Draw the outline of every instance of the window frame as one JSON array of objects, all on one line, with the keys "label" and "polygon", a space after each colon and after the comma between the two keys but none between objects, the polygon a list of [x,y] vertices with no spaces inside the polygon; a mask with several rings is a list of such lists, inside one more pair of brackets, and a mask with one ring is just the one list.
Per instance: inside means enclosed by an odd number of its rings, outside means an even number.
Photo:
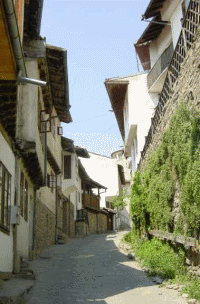
[{"label": "window frame", "polygon": [[[1,181],[0,188],[0,230],[4,232],[9,233],[10,231],[10,215],[9,208],[11,205],[11,175],[1,161],[0,162],[0,177]],[[6,225],[5,222],[5,213],[6,215]],[[7,186],[6,184],[7,182]]]},{"label": "window frame", "polygon": [[[64,175],[63,173],[64,179],[72,179],[72,156],[70,155],[64,155],[63,163],[63,167]],[[68,161],[65,160],[69,159],[68,160]]]}]

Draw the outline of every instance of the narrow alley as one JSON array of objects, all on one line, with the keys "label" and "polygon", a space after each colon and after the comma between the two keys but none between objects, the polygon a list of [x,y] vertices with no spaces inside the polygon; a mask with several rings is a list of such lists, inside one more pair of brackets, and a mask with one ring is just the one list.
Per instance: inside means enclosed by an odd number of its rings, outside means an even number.
[{"label": "narrow alley", "polygon": [[145,272],[139,267],[137,263],[128,259],[126,255],[119,251],[117,245],[121,237],[124,232],[96,235],[84,238],[78,238],[71,240],[67,245],[54,245],[44,252],[42,254],[40,258],[30,263],[31,268],[34,270],[37,279],[35,285],[29,294],[28,304],[62,304],[67,303],[71,304],[78,303],[87,303],[98,302],[99,304],[130,303],[162,303],[166,304],[181,303],[186,303],[185,299],[180,298],[177,291],[161,288],[146,276]]}]

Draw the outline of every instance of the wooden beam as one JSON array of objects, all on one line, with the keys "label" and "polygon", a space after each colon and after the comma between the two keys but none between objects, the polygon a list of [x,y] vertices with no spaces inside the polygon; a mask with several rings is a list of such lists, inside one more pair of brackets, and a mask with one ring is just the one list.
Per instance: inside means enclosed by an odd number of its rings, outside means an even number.
[{"label": "wooden beam", "polygon": [[37,39],[38,40],[33,40],[25,39],[24,42],[23,47],[24,53],[27,57],[32,58],[45,58],[46,56],[46,47],[45,40]]},{"label": "wooden beam", "polygon": [[198,240],[194,238],[188,237],[181,235],[174,235],[173,233],[165,232],[157,230],[152,230],[148,233],[151,235],[161,239],[165,239],[173,242],[182,244],[186,247],[192,247],[198,249],[200,248],[200,242]]}]

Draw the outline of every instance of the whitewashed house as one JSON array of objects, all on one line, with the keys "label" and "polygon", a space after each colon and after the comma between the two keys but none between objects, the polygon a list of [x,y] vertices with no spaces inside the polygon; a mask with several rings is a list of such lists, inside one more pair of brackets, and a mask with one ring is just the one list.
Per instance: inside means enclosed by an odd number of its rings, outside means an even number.
[{"label": "whitewashed house", "polygon": [[143,74],[138,74],[131,76],[106,79],[105,84],[111,104],[113,110],[118,124],[119,128],[124,144],[124,153],[125,157],[130,159],[129,167],[132,171],[133,176],[137,168],[137,164],[140,158],[140,151],[142,151],[145,140],[145,137],[147,133],[151,123],[151,117],[153,116],[154,110],[158,102],[158,98],[157,94],[151,93],[148,92],[147,83],[147,74],[145,73]]},{"label": "whitewashed house", "polygon": [[189,4],[189,0],[173,0],[175,1],[164,0],[160,1],[156,0],[151,0],[146,10],[142,16],[142,20],[149,22],[148,26],[134,45],[144,71],[148,71],[147,80],[148,91],[151,93],[155,93],[159,94],[161,92],[167,73],[167,69],[172,58],[173,52],[176,46],[181,30],[183,21]]},{"label": "whitewashed house", "polygon": [[127,162],[125,158],[122,150],[112,153],[111,157],[106,156],[90,152],[89,151],[90,159],[83,159],[82,162],[90,176],[100,183],[105,185],[107,187],[106,191],[102,190],[101,195],[100,207],[113,212],[113,229],[117,229],[125,227],[130,227],[131,225],[129,209],[129,201],[124,210],[114,210],[112,203],[115,196],[119,195],[119,191],[124,188],[130,189],[130,171],[127,167]]},{"label": "whitewashed house", "polygon": [[82,192],[83,194],[82,185],[82,181],[79,173],[80,167],[80,162],[79,157],[85,158],[89,158],[89,155],[86,149],[74,145],[73,140],[66,138],[62,136],[62,192],[64,196],[68,199],[67,202],[68,206],[66,208],[68,215],[65,221],[69,223],[66,228],[67,233],[70,237],[75,235],[75,230],[77,215],[77,210],[82,210]]},{"label": "whitewashed house", "polygon": [[106,192],[102,190],[101,197],[100,206],[102,207],[106,207],[106,197],[116,195],[118,192],[118,169],[115,163],[112,158],[102,155],[91,152],[89,152],[90,158],[88,159],[83,159],[82,162],[86,170],[91,177],[95,180],[104,185],[106,185],[107,189]]},{"label": "whitewashed house", "polygon": [[109,213],[100,209],[100,198],[102,194],[100,188],[104,193],[106,188],[91,178],[88,174],[83,164],[90,156],[87,150],[83,148],[74,145],[73,140],[63,137],[62,138],[62,157],[63,161],[62,172],[62,193],[65,198],[67,213],[65,220],[65,222],[70,224],[66,228],[69,236],[79,235],[84,236],[92,233],[107,232],[107,218],[109,217]]},{"label": "whitewashed house", "polygon": [[169,65],[181,31],[184,18],[189,4],[189,0],[177,0],[173,1],[165,0],[151,0],[141,19],[149,22],[148,26],[134,45],[144,71],[145,72],[126,77],[121,77],[106,79],[105,84],[110,100],[124,143],[124,152],[126,157],[130,159],[130,165],[133,175],[140,161],[140,154],[145,144],[145,139],[151,125],[151,119],[154,115],[168,70]]}]

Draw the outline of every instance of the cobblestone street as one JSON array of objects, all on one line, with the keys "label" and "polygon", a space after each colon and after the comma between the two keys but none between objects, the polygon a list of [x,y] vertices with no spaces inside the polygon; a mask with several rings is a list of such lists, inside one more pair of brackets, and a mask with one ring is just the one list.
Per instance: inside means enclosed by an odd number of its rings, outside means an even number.
[{"label": "cobblestone street", "polygon": [[41,255],[41,258],[30,263],[31,268],[34,270],[37,280],[34,288],[30,291],[28,304],[62,304],[67,303],[71,304],[78,303],[88,303],[97,302],[100,304],[106,303],[110,304],[119,303],[123,304],[130,303],[163,303],[167,304],[180,303],[186,303],[186,300],[179,297],[177,291],[164,288],[159,288],[158,284],[153,283],[151,279],[147,277],[145,272],[138,266],[137,262],[131,261],[116,246],[119,242],[122,232],[114,234],[110,234],[96,235],[80,239],[73,239],[66,245],[56,245],[52,246]]}]

